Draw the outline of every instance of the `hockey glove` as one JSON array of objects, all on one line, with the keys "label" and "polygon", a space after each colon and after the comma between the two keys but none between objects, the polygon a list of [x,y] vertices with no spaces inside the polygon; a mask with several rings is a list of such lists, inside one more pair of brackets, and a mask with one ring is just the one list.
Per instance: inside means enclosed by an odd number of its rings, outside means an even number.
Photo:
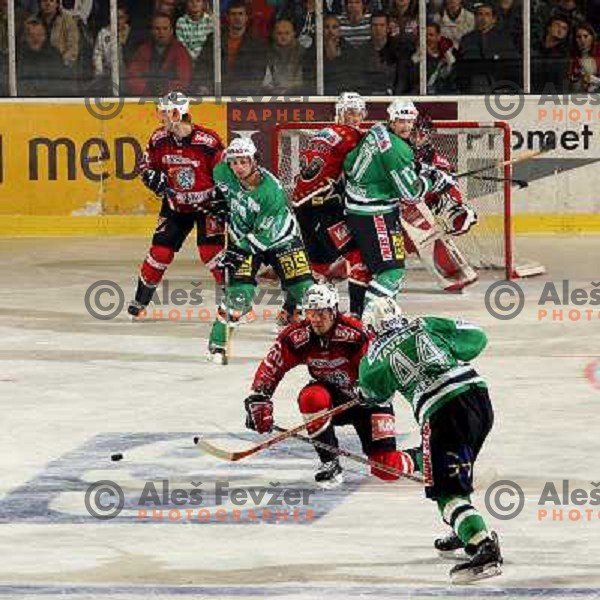
[{"label": "hockey glove", "polygon": [[227,270],[231,273],[235,273],[241,265],[251,254],[240,248],[235,246],[231,246],[222,252],[222,254],[217,258],[216,265],[218,269]]},{"label": "hockey glove", "polygon": [[228,188],[222,184],[217,184],[213,190],[212,196],[204,206],[203,204],[203,210],[225,224],[228,220],[229,214],[229,206],[226,195]]},{"label": "hockey glove", "polygon": [[422,175],[428,179],[430,183],[429,193],[442,193],[446,191],[450,188],[456,185],[456,180],[448,173],[440,169],[433,167],[429,168],[424,168]]},{"label": "hockey glove", "polygon": [[146,169],[142,174],[141,178],[144,185],[158,196],[163,196],[167,191],[167,186],[168,180],[166,174],[160,170],[150,169]]},{"label": "hockey glove", "polygon": [[383,399],[376,398],[367,396],[365,392],[360,388],[357,387],[356,390],[358,400],[361,406],[365,408],[373,408],[380,405],[384,404],[390,400],[389,398]]},{"label": "hockey glove", "polygon": [[273,417],[273,403],[268,397],[260,393],[253,393],[244,400],[246,415],[246,428],[256,431],[261,434],[272,432],[274,420]]}]

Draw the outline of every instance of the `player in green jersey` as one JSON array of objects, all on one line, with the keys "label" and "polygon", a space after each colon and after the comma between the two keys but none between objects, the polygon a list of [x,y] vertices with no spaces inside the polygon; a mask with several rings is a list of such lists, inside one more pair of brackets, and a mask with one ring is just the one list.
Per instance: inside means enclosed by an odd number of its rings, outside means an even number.
[{"label": "player in green jersey", "polygon": [[379,123],[373,126],[346,158],[344,165],[346,176],[346,207],[348,227],[359,246],[364,261],[373,276],[366,293],[366,302],[378,297],[394,297],[399,290],[404,274],[404,247],[401,227],[399,202],[414,204],[422,201],[428,192],[435,192],[446,187],[448,177],[442,170],[428,171],[421,175],[417,174],[410,137],[418,112],[412,101],[398,98],[388,106],[388,123]]},{"label": "player in green jersey", "polygon": [[469,362],[482,352],[487,342],[487,337],[479,327],[464,321],[433,317],[408,319],[394,300],[380,297],[369,304],[363,316],[363,323],[374,335],[359,368],[360,397],[364,405],[371,406],[389,401],[397,391],[411,404],[415,417],[421,428],[422,442],[422,470],[425,481],[427,497],[436,501],[443,520],[454,529],[449,537],[437,540],[434,545],[442,554],[465,549],[469,559],[453,568],[450,573],[453,582],[460,583],[481,579],[499,574],[502,561],[497,535],[489,530],[482,515],[472,506],[470,496],[473,491],[473,466],[493,423],[493,412],[486,383]]},{"label": "player in green jersey", "polygon": [[251,139],[237,138],[230,143],[225,152],[225,159],[214,167],[213,176],[221,199],[213,203],[212,210],[225,215],[228,223],[228,239],[226,249],[217,261],[218,267],[227,271],[226,292],[210,334],[209,343],[209,358],[220,365],[228,362],[226,356],[228,328],[237,325],[241,317],[251,310],[253,296],[256,286],[256,273],[262,263],[271,265],[290,296],[300,307],[304,292],[313,282],[310,266],[296,220],[288,206],[287,196],[280,183],[274,175],[257,163],[255,146]]}]

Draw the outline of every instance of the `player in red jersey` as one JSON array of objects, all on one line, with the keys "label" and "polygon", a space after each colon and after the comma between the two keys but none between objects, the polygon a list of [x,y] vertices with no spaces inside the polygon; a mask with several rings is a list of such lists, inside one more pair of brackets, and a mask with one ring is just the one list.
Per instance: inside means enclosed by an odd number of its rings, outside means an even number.
[{"label": "player in red jersey", "polygon": [[[300,411],[307,420],[318,413],[356,398],[356,384],[359,364],[368,346],[368,336],[357,319],[340,313],[337,289],[331,283],[317,283],[306,291],[303,302],[306,319],[289,326],[281,332],[256,372],[250,394],[245,401],[247,427],[260,433],[269,433],[273,426],[273,394],[286,372],[299,365],[306,365],[312,380],[299,392],[298,403]],[[390,403],[373,410],[355,406],[333,418],[325,419],[307,430],[311,438],[335,447],[339,446],[333,426],[352,424],[358,434],[364,453],[371,459],[403,472],[412,473],[414,466],[411,456],[396,449],[394,412]],[[315,475],[315,480],[324,487],[334,487],[343,481],[342,469],[336,455],[319,447],[314,447],[322,463]],[[373,467],[371,472],[382,479],[398,479],[393,475]]]},{"label": "player in red jersey", "polygon": [[295,187],[292,197],[292,204],[300,226],[313,272],[317,278],[323,278],[329,281],[349,277],[350,312],[360,316],[362,312],[365,291],[370,279],[370,275],[346,225],[343,207],[343,163],[349,151],[353,149],[363,136],[360,125],[366,116],[366,103],[358,93],[346,92],[341,95],[336,104],[336,123],[319,131],[310,139],[306,148],[302,150],[300,158],[301,170],[295,181]]},{"label": "player in red jersey", "polygon": [[202,204],[212,199],[214,186],[212,171],[220,159],[224,148],[221,139],[214,131],[193,123],[189,112],[190,100],[181,92],[172,92],[158,101],[158,113],[163,125],[152,134],[140,166],[142,182],[163,201],[149,251],[141,267],[135,297],[128,306],[128,311],[134,318],[148,305],[167,268],[195,225],[199,257],[210,269],[217,283],[222,283],[222,273],[214,267],[214,260],[224,247],[224,231],[222,223],[202,210]]}]

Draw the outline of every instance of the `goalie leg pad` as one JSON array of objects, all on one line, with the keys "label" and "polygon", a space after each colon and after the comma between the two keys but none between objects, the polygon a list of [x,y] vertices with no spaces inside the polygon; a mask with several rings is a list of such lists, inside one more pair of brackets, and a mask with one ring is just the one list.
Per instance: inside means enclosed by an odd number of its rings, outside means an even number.
[{"label": "goalie leg pad", "polygon": [[452,240],[445,234],[437,223],[432,213],[425,204],[421,203],[403,211],[402,216],[402,224],[406,235],[411,241],[415,248],[416,252],[426,268],[433,275],[443,288],[449,291],[455,291],[477,281],[477,275],[473,268],[468,264]]},{"label": "goalie leg pad", "polygon": [[141,278],[147,285],[156,287],[160,282],[166,270],[172,261],[175,253],[174,249],[169,247],[157,245],[152,245],[141,267]]}]

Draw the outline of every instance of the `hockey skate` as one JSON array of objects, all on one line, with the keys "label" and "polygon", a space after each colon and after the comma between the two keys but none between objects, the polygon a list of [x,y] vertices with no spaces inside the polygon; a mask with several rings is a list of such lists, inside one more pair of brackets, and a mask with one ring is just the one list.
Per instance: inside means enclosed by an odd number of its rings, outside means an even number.
[{"label": "hockey skate", "polygon": [[146,306],[135,300],[131,300],[127,308],[127,312],[131,317],[134,322],[138,321],[140,313],[146,309]]},{"label": "hockey skate", "polygon": [[338,459],[334,458],[333,460],[327,462],[323,462],[315,473],[315,480],[320,487],[327,489],[332,489],[337,487],[342,484],[344,479],[343,475],[343,471]]},{"label": "hockey skate", "polygon": [[457,565],[450,570],[450,576],[453,584],[469,583],[495,576],[501,574],[501,565],[503,561],[499,545],[498,537],[495,532],[491,532],[490,537],[486,538],[475,547],[473,554],[469,561]]},{"label": "hockey skate", "polygon": [[207,354],[207,360],[216,364],[221,365],[228,365],[228,358],[226,348],[215,345],[216,344],[209,343],[209,346]]},{"label": "hockey skate", "polygon": [[451,532],[448,536],[435,539],[434,543],[434,547],[437,551],[439,556],[446,559],[463,559],[466,551],[464,543],[460,539],[455,532]]}]

